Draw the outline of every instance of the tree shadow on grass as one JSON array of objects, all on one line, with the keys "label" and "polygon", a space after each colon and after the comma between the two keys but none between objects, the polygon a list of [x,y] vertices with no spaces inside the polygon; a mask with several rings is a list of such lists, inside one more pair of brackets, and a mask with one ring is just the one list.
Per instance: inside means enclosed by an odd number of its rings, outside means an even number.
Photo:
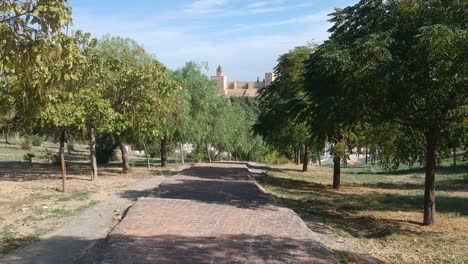
[{"label": "tree shadow on grass", "polygon": [[0,181],[16,181],[20,182],[25,181],[44,180],[57,178],[60,169],[56,165],[48,164],[38,164],[34,163],[29,165],[23,162],[0,162]]},{"label": "tree shadow on grass", "polygon": [[332,251],[334,255],[337,259],[338,259],[339,263],[344,263],[365,264],[382,264],[386,262],[383,262],[383,261],[365,254],[357,253],[358,252],[353,252],[341,250],[334,250]]},{"label": "tree shadow on grass", "polygon": [[[264,175],[257,179],[260,184],[272,189],[280,190],[284,194],[279,200],[298,213],[305,221],[309,220],[313,222],[320,221],[327,224],[331,224],[347,232],[356,237],[379,238],[388,236],[395,233],[402,232],[402,222],[416,224],[412,221],[403,221],[395,219],[381,219],[357,215],[361,211],[367,211],[396,212],[394,211],[409,212],[422,211],[423,199],[423,195],[397,194],[393,194],[373,192],[362,194],[339,193],[326,188],[323,188],[316,184],[300,180],[273,177]],[[440,212],[458,214],[464,216],[468,215],[468,198],[438,195],[437,200],[437,210]],[[292,194],[294,198],[288,198]],[[404,230],[406,233],[411,231]]]},{"label": "tree shadow on grass", "polygon": [[276,168],[269,166],[257,165],[251,164],[247,164],[248,167],[252,169],[263,170],[263,171],[278,172],[284,172],[288,171],[293,172],[304,172],[300,169],[282,168]]},{"label": "tree shadow on grass", "polygon": [[[0,161],[0,182],[5,181],[22,182],[43,180],[60,179],[61,177],[61,173],[60,166],[56,164],[38,163],[34,163],[30,164],[23,162]],[[86,180],[90,178],[91,173],[91,169],[89,164],[85,162],[74,162],[66,161],[67,175],[67,179],[71,179]],[[111,164],[107,165],[98,165],[98,172],[100,177],[113,177],[121,175],[122,170],[120,164]],[[179,172],[169,169],[162,170],[157,170],[151,171],[151,174],[158,175],[172,175]]]},{"label": "tree shadow on grass", "polygon": [[[377,182],[375,183],[347,183],[346,186],[353,187],[365,187],[383,189],[408,190],[424,190],[424,182],[419,183],[403,182]],[[442,191],[461,191],[468,192],[468,177],[461,177],[463,178],[441,179],[436,179],[437,185],[435,190]]]},{"label": "tree shadow on grass", "polygon": [[[418,167],[402,169],[390,170],[384,170],[383,168],[379,168],[379,170],[375,171],[372,170],[373,167],[359,166],[352,166],[343,169],[346,174],[371,175],[393,176],[397,175],[420,174],[425,174],[425,167]],[[458,164],[455,166],[438,166],[436,174],[439,175],[448,175],[464,173],[468,172],[468,164]],[[359,168],[361,170],[355,170]]]}]

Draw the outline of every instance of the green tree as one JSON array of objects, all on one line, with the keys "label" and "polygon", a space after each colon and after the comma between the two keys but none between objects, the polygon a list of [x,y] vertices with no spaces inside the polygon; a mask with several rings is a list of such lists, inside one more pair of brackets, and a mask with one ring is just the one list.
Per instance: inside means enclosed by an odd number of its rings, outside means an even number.
[{"label": "green tree", "polygon": [[309,160],[309,153],[311,148],[318,153],[319,146],[324,146],[315,136],[313,131],[315,128],[308,123],[308,118],[306,114],[309,102],[305,98],[304,83],[304,79],[306,67],[306,63],[316,46],[303,46],[298,47],[279,57],[277,66],[275,68],[276,79],[271,85],[260,90],[260,113],[253,129],[255,133],[262,136],[266,142],[275,147],[279,152],[288,156],[292,152],[297,160],[299,159],[298,154],[303,149],[303,171],[307,171]]},{"label": "green tree", "polygon": [[459,123],[467,113],[460,109],[466,109],[468,94],[466,90],[467,71],[468,33],[466,26],[466,1],[400,1],[362,0],[358,4],[339,10],[332,14],[332,20],[335,24],[329,31],[332,33],[330,43],[339,47],[337,52],[348,53],[351,59],[343,65],[351,66],[343,78],[350,85],[339,85],[337,92],[352,97],[366,99],[360,101],[367,109],[373,109],[372,121],[375,123],[384,121],[394,123],[421,133],[425,140],[426,176],[424,202],[424,225],[431,225],[435,223],[435,188],[436,148],[441,136],[441,131],[453,123]]},{"label": "green tree", "polygon": [[[180,84],[184,92],[181,99],[181,104],[184,110],[184,123],[176,130],[180,141],[190,142],[197,145],[198,149],[202,148],[207,150],[209,146],[209,136],[211,132],[213,117],[217,113],[216,106],[220,99],[218,95],[215,83],[208,78],[202,71],[204,66],[193,62],[187,62],[184,67],[175,71],[175,77]],[[161,144],[163,149],[163,144]]]},{"label": "green tree", "polygon": [[118,139],[122,156],[122,164],[123,172],[126,173],[130,171],[127,143],[145,142],[150,138],[159,137],[170,112],[172,100],[168,100],[178,88],[177,84],[171,79],[167,69],[133,40],[107,36],[98,45],[105,64],[108,68],[105,87],[104,98],[110,101],[113,110],[116,114],[113,124],[113,132]]},{"label": "green tree", "polygon": [[59,56],[65,65],[73,60],[73,50],[63,50],[72,46],[63,45],[66,40],[61,30],[70,23],[71,15],[71,8],[67,5],[67,1],[59,0],[44,1],[30,0],[20,0],[16,1],[0,1],[0,70],[1,78],[7,78],[9,83],[9,100],[13,99],[13,104],[4,104],[6,98],[0,98],[2,106],[8,105],[15,108],[15,112],[22,117],[20,119],[23,124],[30,124],[38,116],[46,100],[47,89],[53,88],[52,81],[60,76],[53,76],[63,72],[52,69],[50,65],[58,66],[57,60]]},{"label": "green tree", "polygon": [[81,99],[80,94],[88,88],[80,86],[80,77],[86,77],[80,75],[89,65],[86,57],[84,51],[88,46],[89,35],[78,32],[73,36],[59,35],[58,42],[54,45],[61,45],[61,49],[52,55],[56,59],[55,63],[50,63],[42,67],[52,73],[46,83],[52,87],[46,90],[45,96],[39,118],[33,120],[32,124],[60,133],[60,143],[59,152],[61,163],[63,192],[65,192],[66,167],[64,155],[65,155],[65,145],[70,131],[77,130],[84,127],[85,118],[87,110]]}]

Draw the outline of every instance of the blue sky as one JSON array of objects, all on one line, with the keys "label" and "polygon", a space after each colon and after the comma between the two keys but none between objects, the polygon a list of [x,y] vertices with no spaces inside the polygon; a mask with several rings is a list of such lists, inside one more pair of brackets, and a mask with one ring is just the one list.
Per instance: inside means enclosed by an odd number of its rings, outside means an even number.
[{"label": "blue sky", "polygon": [[327,30],[330,26],[327,15],[337,7],[343,7],[353,4],[358,0],[250,0],[200,0],[196,1],[180,0],[115,0],[111,1],[91,0],[69,0],[73,10],[74,28],[90,32],[96,37],[108,34],[131,38],[142,44],[149,52],[156,55],[159,60],[171,69],[179,68],[187,61],[207,62],[209,67],[207,74],[213,75],[218,64],[222,64],[225,75],[231,80],[244,81],[256,80],[257,76],[263,77],[265,72],[272,71],[278,56],[297,46],[303,45],[310,41],[321,42],[328,37]]}]

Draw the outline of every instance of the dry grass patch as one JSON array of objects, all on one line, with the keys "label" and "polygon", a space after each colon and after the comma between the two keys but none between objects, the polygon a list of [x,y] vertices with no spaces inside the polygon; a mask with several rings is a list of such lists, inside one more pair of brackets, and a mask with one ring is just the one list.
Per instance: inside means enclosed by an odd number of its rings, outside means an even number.
[{"label": "dry grass patch", "polygon": [[[24,246],[36,240],[40,236],[58,228],[72,217],[101,201],[106,200],[110,195],[121,192],[129,185],[146,178],[167,175],[168,171],[153,166],[150,172],[144,167],[135,167],[131,173],[126,175],[121,174],[119,164],[113,164],[99,167],[99,177],[94,181],[90,181],[90,170],[87,159],[86,145],[77,145],[75,150],[68,158],[67,170],[68,174],[67,181],[67,193],[62,193],[56,190],[61,189],[61,182],[60,167],[54,165],[34,161],[32,165],[28,165],[20,160],[25,151],[21,150],[19,144],[8,144],[0,143],[0,213],[0,254],[6,254],[17,248]],[[132,156],[133,161],[145,164],[140,156]],[[53,143],[47,142],[42,146],[53,148],[57,152],[57,148]],[[41,148],[36,148],[31,150],[40,154]]]},{"label": "dry grass patch", "polygon": [[312,167],[308,173],[299,172],[299,167],[292,165],[275,167],[257,180],[264,190],[279,198],[290,207],[300,214],[312,230],[314,230],[331,249],[342,263],[376,263],[380,261],[392,263],[468,263],[468,198],[467,194],[468,182],[465,163],[454,171],[442,168],[437,180],[438,188],[437,196],[438,224],[432,227],[421,226],[424,176],[421,169],[403,168],[394,172],[387,172],[377,167],[351,167],[343,169],[342,182],[343,187],[339,192],[331,189],[332,167]]}]

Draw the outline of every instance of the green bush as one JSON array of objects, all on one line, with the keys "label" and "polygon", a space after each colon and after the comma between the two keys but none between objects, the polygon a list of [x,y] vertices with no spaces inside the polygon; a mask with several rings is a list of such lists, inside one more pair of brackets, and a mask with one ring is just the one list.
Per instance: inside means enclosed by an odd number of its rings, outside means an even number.
[{"label": "green bush", "polygon": [[34,135],[30,137],[31,142],[33,146],[41,146],[43,142],[43,138],[41,136],[37,135]]},{"label": "green bush", "polygon": [[68,150],[66,150],[70,153],[73,151],[75,151],[75,142],[71,140],[69,140],[67,146]]},{"label": "green bush", "polygon": [[35,155],[31,153],[28,153],[23,156],[23,160],[29,164],[32,164],[32,158],[36,156]]},{"label": "green bush", "polygon": [[265,163],[270,164],[276,165],[279,164],[284,164],[288,163],[288,159],[282,155],[281,155],[276,151],[274,151],[269,153],[265,156],[264,161]]},{"label": "green bush", "polygon": [[155,158],[160,156],[160,144],[156,143],[154,143],[147,146],[147,151],[146,149],[148,156],[150,156],[151,158]]},{"label": "green bush", "polygon": [[42,157],[47,160],[48,163],[56,164],[60,164],[60,160],[59,155],[55,152],[49,149],[44,149],[42,153]]},{"label": "green bush", "polygon": [[113,136],[109,135],[102,135],[97,137],[96,138],[96,157],[98,164],[107,164],[116,157],[115,151],[118,145],[116,141]]},{"label": "green bush", "polygon": [[31,150],[32,148],[32,144],[31,140],[29,136],[25,136],[21,142],[21,149],[26,150]]}]

